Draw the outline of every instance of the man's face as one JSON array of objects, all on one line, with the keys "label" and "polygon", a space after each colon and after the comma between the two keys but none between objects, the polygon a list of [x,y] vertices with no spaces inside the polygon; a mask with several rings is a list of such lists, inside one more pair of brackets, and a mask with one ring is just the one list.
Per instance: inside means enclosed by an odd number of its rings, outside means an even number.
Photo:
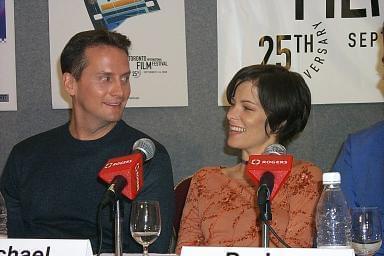
[{"label": "man's face", "polygon": [[84,121],[84,124],[91,127],[108,125],[110,123],[114,123],[121,119],[124,109],[131,91],[129,78],[130,74],[130,68],[127,54],[122,50],[118,48],[110,46],[94,46],[86,49],[85,54],[87,64],[85,68],[82,72],[79,80],[73,79],[73,84],[72,88],[67,90],[72,97],[73,109],[76,120]]}]

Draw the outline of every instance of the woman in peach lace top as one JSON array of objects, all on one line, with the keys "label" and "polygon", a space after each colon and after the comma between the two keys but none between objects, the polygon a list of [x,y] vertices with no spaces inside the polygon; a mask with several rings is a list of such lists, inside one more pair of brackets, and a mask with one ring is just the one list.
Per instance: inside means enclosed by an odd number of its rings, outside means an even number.
[{"label": "woman in peach lace top", "polygon": [[[176,253],[180,253],[182,246],[190,245],[197,246],[246,246],[261,247],[261,225],[259,219],[259,210],[255,200],[258,185],[251,181],[245,172],[246,162],[250,155],[262,154],[267,146],[276,143],[287,144],[292,138],[303,130],[307,122],[311,106],[311,97],[310,92],[304,80],[299,74],[274,65],[253,65],[242,69],[235,74],[227,88],[227,98],[231,105],[227,114],[228,130],[227,145],[241,151],[242,162],[232,167],[212,167],[204,168],[193,175],[183,214],[177,244]],[[273,218],[270,224],[279,235],[292,247],[311,247],[314,237],[314,212],[321,190],[321,170],[311,163],[295,159],[292,170],[287,179],[271,202]],[[270,236],[270,247],[283,247],[271,233]]]}]

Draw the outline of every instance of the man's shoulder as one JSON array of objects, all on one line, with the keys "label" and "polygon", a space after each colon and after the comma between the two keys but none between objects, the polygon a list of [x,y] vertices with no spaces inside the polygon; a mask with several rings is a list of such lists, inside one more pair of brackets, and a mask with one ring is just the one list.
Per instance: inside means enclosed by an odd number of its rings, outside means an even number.
[{"label": "man's shoulder", "polygon": [[350,135],[350,140],[355,143],[381,143],[383,138],[384,138],[384,121],[381,121],[369,127],[359,131]]},{"label": "man's shoulder", "polygon": [[146,138],[150,139],[154,142],[156,150],[156,152],[161,153],[159,152],[167,153],[168,155],[166,148],[158,141],[151,136],[142,131],[127,124],[126,122],[122,121],[121,121],[119,125],[122,127],[123,133],[129,140],[136,141],[142,138]]},{"label": "man's shoulder", "polygon": [[27,138],[23,140],[15,145],[15,148],[26,149],[30,148],[31,147],[40,147],[44,145],[44,144],[48,144],[53,141],[57,140],[60,136],[62,136],[65,131],[66,126],[67,128],[67,123],[58,127],[42,132]]}]

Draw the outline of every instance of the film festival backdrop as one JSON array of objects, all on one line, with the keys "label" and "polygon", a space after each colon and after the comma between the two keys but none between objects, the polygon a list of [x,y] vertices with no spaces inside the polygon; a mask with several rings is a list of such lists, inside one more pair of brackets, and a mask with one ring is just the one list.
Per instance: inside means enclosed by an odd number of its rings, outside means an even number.
[{"label": "film festival backdrop", "polygon": [[218,12],[218,105],[227,105],[224,95],[225,86],[240,67],[257,63],[279,64],[299,73],[304,76],[310,88],[314,104],[383,102],[384,89],[380,77],[384,74],[381,62],[382,48],[382,38],[380,34],[384,19],[384,2],[377,0],[277,0],[270,1],[266,0],[258,1],[250,0],[217,0]]}]

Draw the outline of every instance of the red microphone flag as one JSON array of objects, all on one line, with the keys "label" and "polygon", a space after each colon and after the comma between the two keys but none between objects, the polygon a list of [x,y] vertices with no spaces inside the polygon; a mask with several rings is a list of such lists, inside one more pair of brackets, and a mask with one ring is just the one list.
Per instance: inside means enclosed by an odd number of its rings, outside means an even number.
[{"label": "red microphone flag", "polygon": [[272,173],[274,177],[274,187],[270,197],[271,201],[277,193],[281,186],[286,180],[292,168],[293,160],[293,155],[250,155],[246,169],[248,175],[255,183],[259,184],[262,175],[267,171]]},{"label": "red microphone flag", "polygon": [[104,181],[110,185],[112,181],[118,174],[122,176],[127,180],[127,184],[122,191],[123,195],[132,200],[135,198],[143,186],[143,159],[142,154],[138,152],[125,156],[109,159],[103,168],[99,173],[99,177]]}]

